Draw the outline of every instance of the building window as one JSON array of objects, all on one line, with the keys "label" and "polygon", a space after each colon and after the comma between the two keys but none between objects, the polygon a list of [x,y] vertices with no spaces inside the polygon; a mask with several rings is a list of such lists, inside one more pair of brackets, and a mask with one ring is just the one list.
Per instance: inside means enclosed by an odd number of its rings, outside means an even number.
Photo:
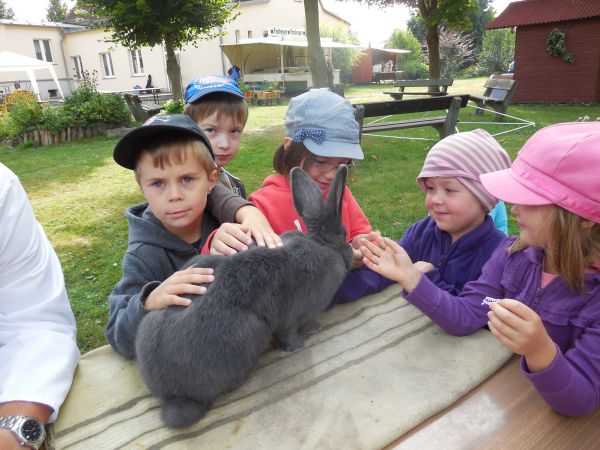
[{"label": "building window", "polygon": [[132,68],[133,75],[144,75],[144,70],[142,56],[140,49],[134,49],[129,51],[130,53]]},{"label": "building window", "polygon": [[75,76],[75,77],[80,79],[83,78],[83,68],[81,58],[80,56],[74,56],[73,58],[72,56],[73,64],[73,68]]},{"label": "building window", "polygon": [[109,78],[114,77],[114,71],[113,67],[112,60],[110,53],[100,53],[102,69],[103,69],[103,75],[105,78]]},{"label": "building window", "polygon": [[235,31],[235,41],[237,44],[240,40],[240,31],[241,30],[237,29]]},{"label": "building window", "polygon": [[253,33],[252,30],[248,30],[247,35],[248,38],[252,38],[253,37]]},{"label": "building window", "polygon": [[34,46],[37,59],[42,61],[53,62],[52,53],[50,47],[50,40],[34,39]]}]

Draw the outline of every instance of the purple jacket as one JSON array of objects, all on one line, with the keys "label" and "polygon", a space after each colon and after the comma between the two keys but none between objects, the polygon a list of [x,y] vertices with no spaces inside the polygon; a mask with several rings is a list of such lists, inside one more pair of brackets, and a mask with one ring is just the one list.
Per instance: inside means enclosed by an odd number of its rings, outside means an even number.
[{"label": "purple jacket", "polygon": [[[450,234],[439,229],[432,218],[428,216],[407,229],[399,243],[407,252],[413,261],[427,261],[434,265],[435,269],[427,273],[427,277],[437,286],[454,294],[458,295],[466,283],[479,277],[483,266],[505,235],[496,229],[491,218],[487,216],[480,226],[460,238],[452,245]],[[380,291],[393,282],[363,266],[349,273],[344,282],[336,294],[333,304],[348,302],[369,294]]]},{"label": "purple jacket", "polygon": [[585,274],[586,295],[574,294],[561,278],[557,278],[544,288],[540,288],[542,265],[541,249],[529,248],[509,255],[506,250],[516,238],[506,238],[500,245],[483,268],[481,276],[476,280],[468,283],[458,297],[436,287],[427,277],[422,277],[416,288],[409,294],[405,294],[405,298],[417,307],[447,332],[457,335],[467,335],[474,332],[487,323],[488,306],[481,304],[484,297],[517,299],[530,307],[540,316],[549,335],[556,344],[559,351],[551,366],[543,371],[530,373],[523,358],[521,364],[521,369],[549,405],[558,412],[571,416],[588,415],[600,405],[600,272]]}]

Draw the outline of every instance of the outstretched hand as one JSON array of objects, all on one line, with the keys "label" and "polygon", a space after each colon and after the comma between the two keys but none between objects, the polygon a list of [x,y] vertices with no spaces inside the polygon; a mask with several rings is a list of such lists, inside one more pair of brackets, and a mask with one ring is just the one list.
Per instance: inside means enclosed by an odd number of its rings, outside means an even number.
[{"label": "outstretched hand", "polygon": [[357,269],[363,265],[363,258],[364,256],[360,250],[362,244],[360,240],[365,239],[371,242],[378,243],[381,239],[381,233],[378,231],[371,231],[371,232],[355,236],[350,243],[353,251],[353,262],[351,270]]},{"label": "outstretched hand", "polygon": [[258,246],[266,246],[269,248],[275,248],[283,245],[282,241],[279,235],[275,233],[267,219],[261,211],[254,206],[248,205],[246,206],[240,207],[236,213],[236,221],[248,228],[250,235],[254,240]]},{"label": "outstretched hand", "polygon": [[214,282],[213,268],[201,268],[192,267],[176,272],[164,281],[149,294],[144,303],[145,308],[149,310],[163,309],[169,306],[190,306],[191,300],[180,296],[188,294],[191,295],[197,294],[201,295],[206,293],[206,287],[199,285]]},{"label": "outstretched hand", "polygon": [[229,223],[223,223],[219,228],[212,238],[210,248],[210,254],[217,255],[223,255],[228,256],[248,249],[248,246],[252,244],[252,240],[249,229],[247,226],[239,224]]},{"label": "outstretched hand", "polygon": [[412,260],[403,248],[394,241],[386,237],[387,238],[380,239],[378,243],[372,243],[365,239],[361,241],[362,245],[360,250],[364,256],[364,262],[367,267],[376,272],[384,276],[401,284],[404,289],[410,293],[418,283],[422,274],[413,264]]},{"label": "outstretched hand", "polygon": [[550,366],[556,357],[557,351],[556,345],[549,336],[539,315],[525,304],[513,299],[503,299],[499,302],[490,305],[488,315],[488,325],[493,335],[507,348],[513,352],[524,356],[530,371],[534,372],[543,370]]}]

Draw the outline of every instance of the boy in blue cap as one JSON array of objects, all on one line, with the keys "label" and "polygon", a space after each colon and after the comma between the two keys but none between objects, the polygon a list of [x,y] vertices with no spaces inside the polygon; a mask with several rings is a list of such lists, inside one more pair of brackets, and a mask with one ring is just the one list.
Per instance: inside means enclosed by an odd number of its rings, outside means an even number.
[{"label": "boy in blue cap", "polygon": [[[184,112],[193,119],[209,138],[213,151],[218,170],[218,182],[232,190],[241,197],[246,198],[246,191],[242,180],[228,172],[224,167],[236,157],[240,147],[242,133],[248,117],[248,107],[242,92],[232,79],[221,75],[207,75],[192,80],[188,85],[184,96],[186,104]],[[210,253],[228,255],[247,249],[249,241],[249,232],[244,222],[240,224],[227,223],[222,228],[222,232],[217,235],[213,241]],[[274,233],[270,226],[265,225],[264,239],[266,244],[270,247],[281,245],[281,241],[278,235]]]}]

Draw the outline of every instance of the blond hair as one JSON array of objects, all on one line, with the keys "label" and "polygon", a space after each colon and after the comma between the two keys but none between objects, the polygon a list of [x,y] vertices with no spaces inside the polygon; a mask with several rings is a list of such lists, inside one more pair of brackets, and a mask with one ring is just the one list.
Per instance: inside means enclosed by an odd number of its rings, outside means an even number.
[{"label": "blond hair", "polygon": [[[208,148],[203,142],[198,139],[186,137],[182,138],[175,138],[169,136],[155,140],[152,144],[145,147],[139,152],[137,160],[145,153],[149,154],[155,167],[163,168],[168,165],[175,164],[182,164],[186,161],[188,157],[194,157],[198,160],[208,176],[217,168],[216,164]],[[136,161],[136,166],[134,170],[136,180],[139,182],[140,176]]]},{"label": "blond hair", "polygon": [[[572,291],[580,293],[585,293],[584,274],[585,269],[595,263],[600,257],[600,224],[592,222],[591,226],[584,226],[585,219],[580,216],[558,206],[554,205],[551,220],[548,221],[549,241],[545,249],[546,260],[550,268],[565,281]],[[507,249],[510,254],[528,247],[518,239]]]},{"label": "blond hair", "polygon": [[244,99],[228,93],[218,92],[204,96],[196,102],[186,104],[184,113],[192,118],[196,123],[216,113],[218,121],[223,115],[231,117],[237,126],[245,127],[248,117],[248,105]]}]

